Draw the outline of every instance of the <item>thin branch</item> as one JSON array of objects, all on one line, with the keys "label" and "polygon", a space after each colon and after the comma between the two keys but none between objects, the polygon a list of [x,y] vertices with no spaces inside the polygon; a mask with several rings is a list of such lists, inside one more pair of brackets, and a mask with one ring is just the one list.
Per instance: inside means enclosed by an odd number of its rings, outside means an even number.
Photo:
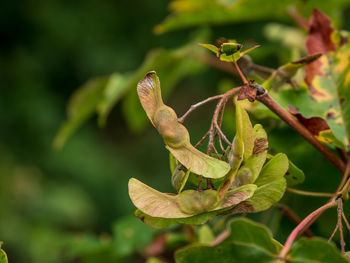
[{"label": "thin branch", "polygon": [[332,151],[314,137],[309,130],[308,130],[296,119],[281,106],[266,92],[256,98],[261,102],[288,124],[302,136],[326,157],[332,164],[336,166],[341,173],[345,173],[345,166],[344,162],[337,157]]},{"label": "thin branch", "polygon": [[348,231],[350,231],[350,225],[344,213],[345,212],[342,212],[342,216],[345,223],[347,227]]},{"label": "thin branch", "polygon": [[215,246],[219,244],[223,241],[230,235],[230,231],[228,230],[224,230],[222,233],[217,236],[215,240],[210,243],[210,246]]},{"label": "thin branch", "polygon": [[340,239],[341,251],[343,255],[345,252],[345,244],[343,230],[342,222],[343,204],[343,200],[340,198],[338,198],[337,201],[338,205],[337,209],[337,213],[338,217],[337,224],[339,227]]},{"label": "thin branch", "polygon": [[339,227],[339,226],[337,223],[336,226],[329,239],[328,238],[328,242],[332,241],[333,238],[337,231]]},{"label": "thin branch", "polygon": [[183,123],[186,118],[191,112],[195,110],[199,107],[209,102],[223,97],[225,95],[223,94],[219,95],[218,95],[211,97],[210,97],[204,100],[192,105],[191,106],[189,109],[182,117],[178,118],[178,122]]},{"label": "thin branch", "polygon": [[314,192],[300,190],[296,189],[290,188],[287,187],[287,191],[295,194],[307,196],[314,197],[331,197],[334,195],[331,193]]},{"label": "thin branch", "polygon": [[275,69],[264,66],[263,66],[253,63],[250,64],[250,69],[259,71],[268,73],[272,73],[276,70]]},{"label": "thin branch", "polygon": [[244,85],[248,85],[248,82],[244,75],[240,69],[236,61],[236,60],[233,59],[233,63],[238,73],[242,80]]},{"label": "thin branch", "polygon": [[332,207],[337,206],[337,204],[335,201],[331,201],[317,209],[310,214],[303,220],[301,222],[291,233],[288,237],[279,255],[280,260],[281,259],[285,259],[285,258],[291,247],[296,238],[306,230],[314,220],[315,219],[319,217],[324,211]]},{"label": "thin branch", "polygon": [[348,179],[350,175],[350,161],[348,160],[345,171],[343,175],[342,179],[337,189],[332,198],[335,199],[340,191],[341,193],[342,191],[343,195],[347,193],[344,193],[344,188],[348,189],[349,188],[350,180]]},{"label": "thin branch", "polygon": [[202,144],[209,135],[209,132],[208,132],[200,139],[202,140],[198,141],[194,147],[196,148]]}]

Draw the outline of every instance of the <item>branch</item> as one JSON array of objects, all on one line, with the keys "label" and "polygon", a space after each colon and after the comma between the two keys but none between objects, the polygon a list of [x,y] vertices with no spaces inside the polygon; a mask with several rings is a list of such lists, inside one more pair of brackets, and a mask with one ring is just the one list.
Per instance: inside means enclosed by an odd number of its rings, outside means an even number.
[{"label": "branch", "polygon": [[287,187],[287,191],[292,193],[306,196],[317,197],[332,197],[333,195],[332,193],[328,193],[314,192],[306,191],[290,188]]},{"label": "branch", "polygon": [[315,219],[316,219],[326,210],[332,207],[338,206],[337,205],[337,203],[333,200],[332,200],[314,211],[310,214],[303,220],[301,222],[291,233],[288,237],[279,255],[279,259],[284,259],[286,256],[296,238],[305,231]]},{"label": "branch", "polygon": [[344,162],[337,157],[332,151],[314,137],[311,132],[296,119],[288,112],[281,106],[265,91],[262,95],[255,97],[266,106],[273,112],[277,115],[302,136],[311,144],[322,154],[343,174],[345,171],[345,166]]},{"label": "branch", "polygon": [[183,123],[186,118],[191,112],[195,110],[199,107],[207,103],[216,99],[222,98],[225,95],[223,94],[219,95],[218,95],[211,97],[208,98],[195,104],[191,105],[190,109],[185,113],[182,117],[178,118],[178,122]]}]

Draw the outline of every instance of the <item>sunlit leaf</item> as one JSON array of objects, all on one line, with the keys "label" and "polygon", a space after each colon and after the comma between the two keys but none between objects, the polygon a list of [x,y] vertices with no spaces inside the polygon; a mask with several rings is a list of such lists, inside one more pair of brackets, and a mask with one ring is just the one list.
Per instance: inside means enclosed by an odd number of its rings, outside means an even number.
[{"label": "sunlit leaf", "polygon": [[216,54],[218,54],[218,48],[215,46],[211,44],[206,44],[200,43],[199,45],[204,47]]},{"label": "sunlit leaf", "polygon": [[0,263],[8,263],[8,259],[6,254],[4,250],[1,249],[1,246],[2,242],[0,242]]},{"label": "sunlit leaf", "polygon": [[243,202],[238,205],[233,209],[233,213],[253,213],[263,211],[271,207],[275,203],[279,201],[282,197],[285,191],[286,185],[286,181],[284,177],[280,179],[276,180],[261,186],[255,191],[253,196],[249,199]]},{"label": "sunlit leaf", "polygon": [[178,165],[174,170],[172,174],[172,184],[179,194],[181,192],[185,185],[188,179],[190,174],[190,170],[187,170],[186,173],[183,169],[185,168],[181,165]]},{"label": "sunlit leaf", "polygon": [[202,244],[208,244],[214,240],[215,238],[214,234],[210,227],[207,225],[203,225],[202,227],[201,225],[198,231],[198,242]]},{"label": "sunlit leaf", "polygon": [[254,183],[258,177],[266,159],[268,147],[267,135],[261,124],[256,124],[254,127],[255,138],[253,151],[251,156],[244,163],[239,170],[234,182],[234,185],[237,186],[248,183]]},{"label": "sunlit leaf", "polygon": [[297,167],[294,163],[289,160],[289,165],[288,170],[285,175],[285,176],[287,183],[288,186],[293,186],[304,182],[305,179],[305,175],[303,171]]},{"label": "sunlit leaf", "polygon": [[313,62],[319,58],[323,54],[314,54],[303,58],[297,61],[290,62],[286,64],[281,66],[271,74],[271,76],[263,83],[263,87],[268,90],[275,89],[279,90],[282,86],[284,84],[291,80],[294,75],[295,77],[295,75],[299,69]]},{"label": "sunlit leaf", "polygon": [[285,175],[288,170],[289,164],[287,156],[284,154],[280,153],[276,155],[271,159],[271,160],[264,165],[259,176],[255,182],[256,185],[261,186],[263,185],[274,181],[280,179]]}]

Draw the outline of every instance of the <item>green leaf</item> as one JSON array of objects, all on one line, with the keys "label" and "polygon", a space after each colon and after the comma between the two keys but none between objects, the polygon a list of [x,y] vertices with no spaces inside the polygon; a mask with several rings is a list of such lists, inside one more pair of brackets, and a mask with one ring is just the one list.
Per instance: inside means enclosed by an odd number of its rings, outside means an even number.
[{"label": "green leaf", "polygon": [[137,90],[142,105],[147,115],[151,122],[163,138],[166,145],[166,147],[177,160],[188,169],[197,174],[202,175],[207,178],[220,178],[226,175],[230,168],[227,163],[206,155],[195,148],[191,145],[189,135],[187,129],[182,124],[177,121],[177,116],[173,109],[165,105],[162,100],[160,84],[158,77],[155,72],[151,71],[138,83]]},{"label": "green leaf", "polygon": [[1,249],[2,242],[0,242],[0,263],[8,263],[8,259],[6,254],[4,250]]},{"label": "green leaf", "polygon": [[172,184],[173,186],[177,191],[179,193],[182,191],[188,179],[190,174],[190,170],[186,170],[188,171],[186,172],[183,171],[183,167],[182,165],[178,165],[173,172],[172,177]]},{"label": "green leaf", "polygon": [[289,167],[287,172],[285,175],[285,176],[287,183],[288,186],[293,186],[304,182],[305,178],[304,172],[300,169],[292,162],[289,159]]},{"label": "green leaf", "polygon": [[337,84],[340,103],[342,120],[344,121],[344,125],[346,133],[346,139],[345,144],[348,148],[347,151],[350,151],[350,72],[350,44],[348,43],[341,47],[337,52],[335,56],[335,60],[334,71],[336,75],[336,84]]},{"label": "green leaf", "polygon": [[165,147],[174,155],[176,159],[192,172],[207,178],[215,178],[213,179],[221,178],[227,174],[230,169],[229,165],[225,162],[219,160],[209,156],[201,152],[189,144],[184,147],[175,149],[168,146]]},{"label": "green leaf", "polygon": [[290,62],[286,64],[281,66],[271,74],[271,76],[263,83],[263,87],[268,90],[274,89],[279,90],[277,89],[281,89],[282,85],[283,85],[292,79],[296,74],[298,70],[306,65],[311,63],[318,59],[323,54],[314,54],[303,58],[297,61]]},{"label": "green leaf", "polygon": [[167,218],[153,217],[148,215],[144,213],[140,210],[139,209],[135,211],[135,216],[138,217],[145,223],[156,229],[161,229],[166,228],[174,224],[198,225],[200,225],[206,223],[210,218],[214,217],[217,213],[216,211],[201,214],[185,218]]},{"label": "green leaf", "polygon": [[190,245],[175,252],[175,259],[177,263],[198,262],[214,262],[212,263],[221,262],[237,262],[242,263],[255,262],[259,263],[264,262],[272,262],[277,255],[278,251],[270,232],[265,226],[255,223],[247,219],[238,218],[231,221],[230,226],[230,234],[226,239],[216,246],[200,245],[201,244]]},{"label": "green leaf", "polygon": [[239,170],[234,182],[234,186],[237,186],[248,183],[254,183],[258,177],[267,157],[268,143],[266,133],[261,124],[256,124],[254,127],[255,138],[253,151],[251,156],[244,163]]},{"label": "green leaf", "polygon": [[113,73],[108,79],[108,81],[103,91],[103,94],[101,99],[97,106],[98,120],[100,126],[104,126],[106,122],[108,116],[114,106],[125,94],[129,89],[128,85],[130,81],[129,76],[118,73]]},{"label": "green leaf", "polygon": [[199,45],[205,48],[206,48],[216,54],[218,54],[218,48],[215,46],[211,44],[207,44],[201,43]]},{"label": "green leaf", "polygon": [[253,196],[247,200],[241,203],[234,208],[232,212],[233,214],[240,213],[253,213],[263,211],[271,207],[275,203],[279,201],[282,197],[285,191],[286,185],[286,181],[284,177],[280,179],[276,180],[261,186],[255,191]]},{"label": "green leaf", "polygon": [[240,102],[236,101],[236,126],[237,132],[242,139],[244,147],[244,149],[243,160],[246,161],[253,153],[253,151],[255,143],[255,132],[250,121],[248,114],[240,105]]},{"label": "green leaf", "polygon": [[280,153],[276,155],[270,160],[270,161],[265,164],[259,176],[255,182],[256,186],[261,186],[268,183],[272,182],[275,180],[281,179],[285,175],[288,170],[289,165],[287,156],[284,154]]},{"label": "green leaf", "polygon": [[198,242],[202,244],[208,244],[214,241],[215,237],[212,230],[211,229],[208,225],[202,225],[204,226],[200,226],[198,232]]},{"label": "green leaf", "polygon": [[84,122],[92,116],[96,112],[96,108],[100,101],[103,96],[103,92],[108,82],[108,78],[104,77],[100,78],[96,78],[89,81],[78,89],[74,93],[71,97],[68,103],[67,109],[68,119],[62,126],[55,137],[53,144],[55,148],[60,148],[64,145],[66,141],[77,128]]},{"label": "green leaf", "polygon": [[329,130],[324,130],[319,132],[319,134],[315,137],[320,141],[326,143],[328,143],[340,149],[345,150],[346,150],[344,143],[342,143],[339,139],[335,137],[334,132],[333,134],[332,130],[328,129]]},{"label": "green leaf", "polygon": [[319,238],[305,239],[307,238],[301,238],[296,242],[295,242],[290,251],[288,255],[290,263],[302,263],[300,262],[307,263],[345,263],[349,261],[344,258],[341,254],[339,250],[332,244],[323,239]]},{"label": "green leaf", "polygon": [[144,248],[151,242],[156,231],[149,226],[144,224],[134,217],[130,216],[117,220],[113,225],[113,242],[112,240],[113,252],[119,257],[123,257],[127,256]]},{"label": "green leaf", "polygon": [[[257,21],[266,18],[272,19],[277,17],[281,17],[285,13],[286,3],[280,1],[272,0],[267,2],[262,5],[258,0],[242,1],[238,4],[226,4],[225,1],[218,1],[214,0],[212,1],[179,0],[175,1],[172,1],[170,6],[173,13],[168,17],[165,20],[162,24],[156,26],[154,30],[157,34],[159,34],[177,29],[179,29],[197,25],[213,25],[233,22],[252,21]],[[253,8],[259,5],[259,8]]]},{"label": "green leaf", "polygon": [[231,43],[225,43],[221,45],[220,49],[217,47],[211,44],[204,44],[200,43],[199,45],[204,47],[216,54],[216,55],[221,61],[228,62],[238,61],[238,60],[252,51],[260,45],[256,45],[250,48],[243,51],[241,51],[237,50],[237,48],[232,50],[236,50],[233,53],[229,50],[225,51],[225,47],[228,46],[233,45],[237,45],[237,43],[229,42]]}]

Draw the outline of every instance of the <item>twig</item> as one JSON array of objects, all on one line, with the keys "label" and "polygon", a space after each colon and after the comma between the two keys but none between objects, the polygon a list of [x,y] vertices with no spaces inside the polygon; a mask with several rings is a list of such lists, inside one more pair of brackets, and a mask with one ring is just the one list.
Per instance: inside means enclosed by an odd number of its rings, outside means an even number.
[{"label": "twig", "polygon": [[275,69],[263,66],[253,63],[250,64],[250,69],[261,71],[261,72],[272,73],[276,70]]},{"label": "twig", "polygon": [[342,216],[345,223],[347,227],[348,231],[350,231],[350,225],[344,213],[345,212],[342,212]]},{"label": "twig", "polygon": [[307,31],[309,30],[309,22],[303,17],[298,13],[295,7],[291,7],[287,9],[287,12],[300,27]]},{"label": "twig", "polygon": [[204,141],[209,135],[209,132],[208,132],[200,139],[202,140],[198,141],[194,147],[196,148],[201,145]]},{"label": "twig", "polygon": [[343,175],[342,179],[337,189],[332,198],[335,199],[336,199],[339,192],[341,191],[343,194],[343,195],[347,193],[343,193],[344,188],[348,189],[349,187],[350,181],[348,180],[350,173],[350,161],[348,160],[345,171]]},{"label": "twig", "polygon": [[208,144],[207,153],[209,155],[211,151],[215,149],[216,150],[214,145],[215,135],[215,131],[217,131],[219,136],[220,137],[224,139],[227,144],[231,146],[231,143],[222,132],[218,123],[219,115],[224,106],[225,106],[227,99],[231,97],[238,92],[241,88],[242,87],[238,87],[230,90],[223,94],[222,98],[219,101],[216,106],[212,119],[210,128],[208,132],[209,134],[209,140]]},{"label": "twig", "polygon": [[178,122],[183,123],[186,118],[191,112],[195,110],[199,107],[209,102],[223,97],[225,95],[223,94],[219,95],[218,95],[211,97],[210,97],[204,100],[192,105],[191,106],[189,109],[182,117],[178,118]]},{"label": "twig", "polygon": [[340,235],[340,239],[341,251],[343,255],[345,252],[345,244],[343,230],[342,222],[343,204],[343,200],[340,198],[338,198],[337,201],[338,204],[337,211],[338,218],[337,223],[339,230]]},{"label": "twig", "polygon": [[332,241],[333,238],[337,231],[339,227],[339,226],[337,223],[336,226],[329,239],[328,238],[328,242]]},{"label": "twig", "polygon": [[286,191],[300,195],[315,197],[331,197],[334,195],[330,193],[314,192],[306,191],[290,188],[287,187]]},{"label": "twig", "polygon": [[242,80],[244,85],[248,85],[248,82],[244,75],[240,69],[235,59],[233,59],[233,63],[238,73]]},{"label": "twig", "polygon": [[309,130],[308,130],[296,119],[281,106],[265,91],[265,93],[256,97],[261,102],[288,124],[302,136],[326,157],[332,164],[336,166],[341,173],[345,173],[345,164],[339,159],[337,157],[332,151],[314,137]]},{"label": "twig", "polygon": [[[291,220],[294,224],[298,225],[301,221],[299,217],[297,216],[293,210],[292,210],[287,206],[283,204],[277,203],[274,205],[279,209],[281,213]],[[312,237],[314,236],[312,232],[308,229],[305,230],[305,235],[308,237]]]},{"label": "twig", "polygon": [[215,246],[219,244],[224,240],[230,235],[230,231],[228,230],[224,230],[222,233],[217,236],[215,240],[210,243],[210,246]]},{"label": "twig", "polygon": [[296,238],[306,230],[314,220],[315,219],[317,218],[326,210],[337,205],[337,203],[333,200],[320,207],[314,211],[310,214],[304,219],[301,222],[291,233],[288,237],[279,255],[280,260],[281,259],[285,259],[286,256]]}]

